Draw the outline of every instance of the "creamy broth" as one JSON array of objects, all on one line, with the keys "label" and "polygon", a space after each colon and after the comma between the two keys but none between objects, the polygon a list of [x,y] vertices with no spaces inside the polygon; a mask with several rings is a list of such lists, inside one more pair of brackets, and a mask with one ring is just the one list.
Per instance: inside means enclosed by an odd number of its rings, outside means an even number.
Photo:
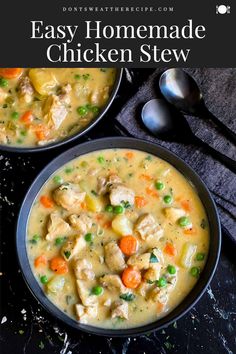
[{"label": "creamy broth", "polygon": [[4,144],[22,147],[29,146],[46,145],[67,137],[78,132],[89,124],[93,118],[97,116],[108,100],[116,78],[116,69],[90,68],[86,69],[82,68],[48,68],[16,69],[0,69],[0,144]]},{"label": "creamy broth", "polygon": [[136,327],[155,321],[174,309],[186,296],[194,286],[206,262],[209,244],[209,231],[206,213],[195,189],[173,166],[156,157],[137,150],[110,149],[84,155],[70,162],[57,171],[44,185],[33,205],[28,224],[27,247],[29,259],[34,275],[51,301],[63,311],[80,322],[107,328],[123,328]]}]

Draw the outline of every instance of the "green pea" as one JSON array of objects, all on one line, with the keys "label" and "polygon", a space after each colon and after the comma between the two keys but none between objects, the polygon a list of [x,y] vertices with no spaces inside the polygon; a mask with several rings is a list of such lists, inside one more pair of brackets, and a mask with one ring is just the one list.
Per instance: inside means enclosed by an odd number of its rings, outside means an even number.
[{"label": "green pea", "polygon": [[65,173],[69,174],[69,173],[73,172],[73,168],[71,167],[69,167],[65,169]]},{"label": "green pea", "polygon": [[92,241],[94,237],[95,236],[91,233],[87,233],[84,237],[86,242],[92,242]]},{"label": "green pea", "polygon": [[81,75],[77,74],[75,75],[74,76],[75,80],[79,80],[81,77]]},{"label": "green pea", "polygon": [[102,295],[104,290],[103,291],[103,287],[99,286],[94,286],[91,291],[92,294],[97,296]]},{"label": "green pea", "polygon": [[190,221],[188,217],[184,216],[180,218],[179,217],[178,222],[179,226],[184,227],[188,226],[190,223]]},{"label": "green pea", "polygon": [[200,268],[199,267],[195,267],[195,266],[190,269],[190,274],[194,277],[198,277],[200,273]]},{"label": "green pea", "polygon": [[88,112],[88,110],[86,106],[81,106],[77,108],[77,113],[82,116],[86,115]]},{"label": "green pea", "polygon": [[171,275],[176,274],[176,270],[175,266],[171,265],[168,265],[167,268],[167,272],[168,270],[169,274],[173,274]]},{"label": "green pea", "polygon": [[55,245],[59,246],[63,244],[65,240],[65,237],[59,237],[55,239]]},{"label": "green pea", "polygon": [[197,261],[203,261],[205,257],[205,254],[203,253],[197,253],[196,258]]},{"label": "green pea", "polygon": [[38,234],[34,234],[31,240],[29,241],[33,244],[37,244],[40,239],[40,236]]},{"label": "green pea", "polygon": [[19,113],[17,112],[12,112],[11,114],[11,118],[14,119],[18,119],[19,117]]},{"label": "green pea", "polygon": [[112,205],[108,205],[105,207],[105,211],[109,212],[109,213],[113,212],[113,206]]},{"label": "green pea", "polygon": [[8,80],[1,77],[0,78],[0,87],[7,87],[8,85]]},{"label": "green pea", "polygon": [[165,195],[163,199],[163,201],[167,204],[171,204],[173,200],[173,199],[171,195]]},{"label": "green pea", "polygon": [[19,144],[22,144],[23,142],[23,140],[21,139],[17,139],[17,141],[15,141]]},{"label": "green pea", "polygon": [[163,182],[157,181],[155,184],[155,188],[158,190],[163,190],[165,186]]},{"label": "green pea", "polygon": [[94,114],[97,114],[99,111],[99,107],[95,106],[94,105],[91,109]]},{"label": "green pea", "polygon": [[162,277],[158,279],[156,283],[158,287],[162,287],[161,288],[166,286],[167,285],[167,281],[166,278]]},{"label": "green pea", "polygon": [[40,277],[40,280],[42,284],[46,284],[48,281],[48,279],[46,275],[44,275]]},{"label": "green pea", "polygon": [[116,205],[118,206],[114,206],[113,211],[115,214],[122,214],[124,211],[124,207],[121,205]]},{"label": "green pea", "polygon": [[27,131],[22,130],[21,132],[20,130],[20,134],[23,136],[27,136]]},{"label": "green pea", "polygon": [[105,158],[103,156],[99,156],[97,159],[98,162],[102,164],[103,163],[105,162]]},{"label": "green pea", "polygon": [[62,184],[63,182],[63,178],[61,176],[57,175],[53,177],[53,179],[54,183],[58,184]]}]

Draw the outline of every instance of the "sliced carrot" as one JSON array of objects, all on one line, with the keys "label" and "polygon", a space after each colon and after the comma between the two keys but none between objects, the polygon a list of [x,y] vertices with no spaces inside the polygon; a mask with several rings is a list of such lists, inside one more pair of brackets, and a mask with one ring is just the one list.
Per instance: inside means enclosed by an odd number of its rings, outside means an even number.
[{"label": "sliced carrot", "polygon": [[192,208],[191,207],[190,202],[187,200],[182,200],[184,201],[180,201],[182,202],[180,203],[182,208],[187,212],[190,212]]},{"label": "sliced carrot", "polygon": [[129,267],[125,269],[122,274],[122,281],[124,285],[128,288],[133,289],[137,288],[141,282],[141,274],[138,270],[131,267]]},{"label": "sliced carrot", "polygon": [[82,209],[84,210],[88,209],[87,208],[86,202],[81,202],[81,204],[80,204]]},{"label": "sliced carrot", "polygon": [[150,187],[147,187],[146,189],[146,193],[150,196],[154,197],[158,197],[159,196],[157,191]]},{"label": "sliced carrot", "polygon": [[50,269],[56,273],[62,275],[62,274],[66,274],[68,271],[68,266],[66,261],[61,257],[55,257],[51,259],[50,264]]},{"label": "sliced carrot", "polygon": [[132,159],[134,157],[134,153],[130,151],[125,153],[125,157],[128,159]]},{"label": "sliced carrot", "polygon": [[145,206],[145,204],[146,206],[148,202],[144,197],[140,196],[136,196],[135,199],[135,203],[136,207],[140,209],[141,208]]},{"label": "sliced carrot", "polygon": [[163,311],[165,306],[164,304],[158,301],[157,304],[157,312],[159,313]]},{"label": "sliced carrot", "polygon": [[151,175],[143,174],[142,174],[138,177],[142,180],[147,181],[149,182],[153,180],[153,177],[149,176]]},{"label": "sliced carrot", "polygon": [[186,235],[194,235],[198,232],[197,231],[196,229],[192,227],[192,228],[184,230],[183,233]]},{"label": "sliced carrot", "polygon": [[37,268],[41,266],[46,266],[47,264],[47,260],[46,256],[42,254],[43,255],[38,256],[35,260],[34,262],[34,266]]},{"label": "sliced carrot", "polygon": [[33,116],[32,111],[28,110],[30,111],[27,111],[21,116],[20,121],[24,123],[25,124],[30,124],[32,122],[33,118]]},{"label": "sliced carrot", "polygon": [[97,221],[101,221],[104,217],[104,215],[102,214],[97,214],[95,217],[95,218]]},{"label": "sliced carrot", "polygon": [[4,78],[9,79],[13,79],[19,77],[22,73],[23,69],[21,68],[1,68],[0,71],[0,76],[2,76]]},{"label": "sliced carrot", "polygon": [[126,236],[122,237],[120,241],[119,246],[121,250],[125,255],[130,256],[136,253],[138,249],[138,242],[137,238],[131,235]]},{"label": "sliced carrot", "polygon": [[53,201],[50,197],[46,196],[41,196],[40,199],[40,203],[46,208],[52,208],[54,206],[54,202]]},{"label": "sliced carrot", "polygon": [[177,251],[175,247],[172,243],[167,242],[165,246],[164,251],[165,253],[171,256],[175,256],[177,253]]},{"label": "sliced carrot", "polygon": [[46,136],[44,132],[39,130],[40,131],[36,131],[35,133],[37,140],[42,141],[40,140],[45,140],[46,138]]}]

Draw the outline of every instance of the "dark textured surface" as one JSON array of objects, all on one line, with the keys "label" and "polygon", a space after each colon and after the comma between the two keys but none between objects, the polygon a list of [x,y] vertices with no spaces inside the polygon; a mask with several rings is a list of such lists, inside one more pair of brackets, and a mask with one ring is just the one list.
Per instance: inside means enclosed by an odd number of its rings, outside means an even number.
[{"label": "dark textured surface", "polygon": [[[168,148],[189,163],[202,178],[212,192],[218,205],[222,222],[235,238],[236,242],[236,175],[210,156],[201,148],[191,145],[186,146],[185,144],[164,142],[150,135],[142,125],[140,115],[141,109],[144,103],[153,98],[160,97],[158,86],[158,79],[163,70],[157,69],[150,78],[128,102],[123,108],[117,117],[120,123],[124,125],[131,135],[156,142]],[[185,70],[193,76],[201,88],[206,104],[210,111],[235,132],[236,132],[236,69],[188,69]],[[211,121],[204,121],[197,118],[188,116],[187,118],[191,126],[193,132],[200,138],[216,149],[222,152],[232,158],[236,159],[236,149],[221,133],[214,125]]]},{"label": "dark textured surface", "polygon": [[[235,247],[224,234],[222,252],[219,265],[210,287],[196,306],[182,319],[162,331],[136,338],[117,339],[96,337],[72,330],[56,320],[44,310],[40,306],[27,288],[20,273],[15,250],[15,223],[22,200],[30,184],[42,168],[54,157],[66,148],[30,156],[0,152],[0,206],[1,216],[0,223],[1,227],[0,278],[0,288],[1,292],[0,305],[0,354],[36,354],[40,353],[51,354],[143,354],[164,353],[188,354],[216,354],[236,354],[236,286]],[[117,113],[128,96],[135,92],[136,86],[150,73],[146,71],[131,72],[133,85],[124,80],[117,99],[109,113],[101,123],[87,136],[82,141],[97,137],[117,134],[111,128],[110,122]]]}]

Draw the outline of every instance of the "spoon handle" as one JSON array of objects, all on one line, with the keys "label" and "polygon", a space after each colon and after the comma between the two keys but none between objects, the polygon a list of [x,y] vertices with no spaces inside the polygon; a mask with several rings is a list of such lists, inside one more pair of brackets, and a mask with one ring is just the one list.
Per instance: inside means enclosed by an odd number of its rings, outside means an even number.
[{"label": "spoon handle", "polygon": [[232,159],[227,156],[216,150],[206,143],[199,138],[195,136],[194,135],[193,142],[193,143],[204,148],[206,152],[207,152],[211,155],[216,159],[222,163],[233,172],[236,173],[236,161]]},{"label": "spoon handle", "polygon": [[222,133],[224,133],[227,138],[231,140],[231,142],[235,144],[236,146],[236,134],[229,128],[223,123],[215,116],[205,107],[204,106],[204,110],[200,113],[200,117],[206,119],[211,119],[215,124],[215,125],[219,127]]}]

